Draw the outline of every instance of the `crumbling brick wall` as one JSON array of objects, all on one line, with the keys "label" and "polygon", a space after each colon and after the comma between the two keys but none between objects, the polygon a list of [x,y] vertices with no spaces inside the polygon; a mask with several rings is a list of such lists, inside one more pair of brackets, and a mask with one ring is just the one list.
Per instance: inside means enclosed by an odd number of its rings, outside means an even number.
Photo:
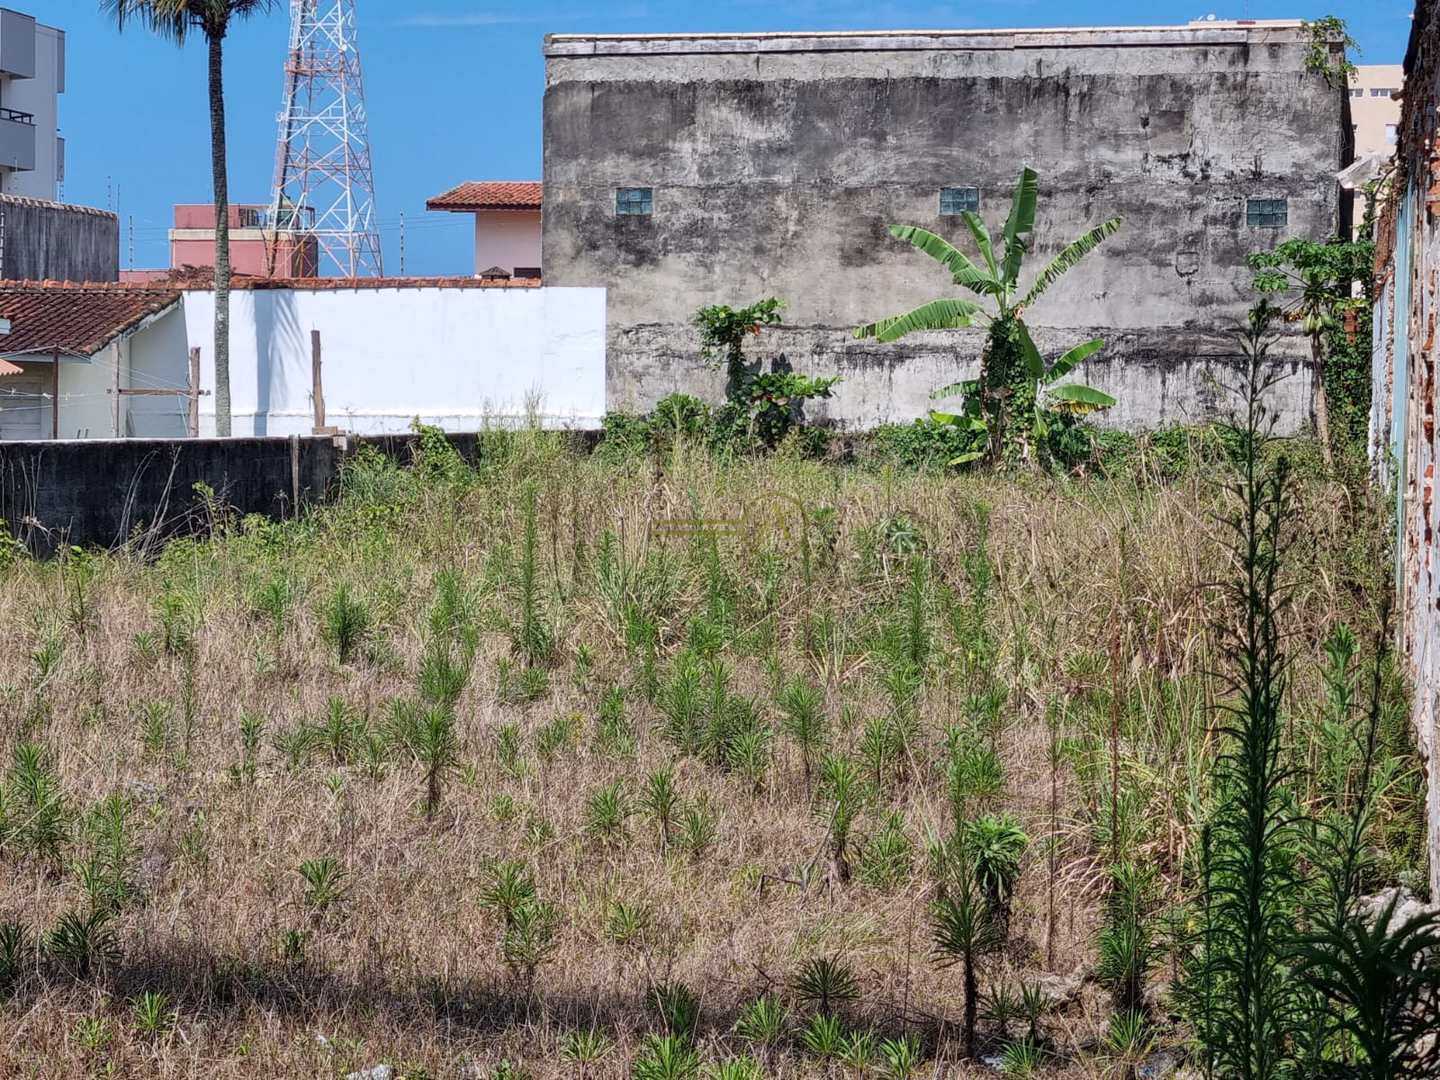
[{"label": "crumbling brick wall", "polygon": [[1437,315],[1440,311],[1440,0],[1418,0],[1406,62],[1406,82],[1395,162],[1385,181],[1385,197],[1377,232],[1376,303],[1370,443],[1376,474],[1385,490],[1393,493],[1396,516],[1396,563],[1401,640],[1414,686],[1413,718],[1417,740],[1427,773],[1428,847],[1432,896],[1440,897],[1440,698],[1440,582],[1435,491],[1437,444],[1435,416]]}]

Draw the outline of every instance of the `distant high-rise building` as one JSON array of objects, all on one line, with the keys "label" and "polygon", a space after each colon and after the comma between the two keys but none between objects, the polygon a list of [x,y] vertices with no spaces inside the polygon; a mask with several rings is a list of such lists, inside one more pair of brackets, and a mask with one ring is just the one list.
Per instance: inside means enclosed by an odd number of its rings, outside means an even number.
[{"label": "distant high-rise building", "polygon": [[58,98],[65,88],[65,36],[62,30],[39,24],[33,16],[0,7],[0,193],[56,201],[64,180],[64,140],[59,136]]}]

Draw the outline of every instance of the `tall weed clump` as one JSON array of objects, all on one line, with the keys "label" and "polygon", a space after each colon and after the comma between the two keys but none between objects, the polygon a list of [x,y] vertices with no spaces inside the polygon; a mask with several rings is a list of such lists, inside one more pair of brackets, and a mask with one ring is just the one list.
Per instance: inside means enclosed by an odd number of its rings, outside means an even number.
[{"label": "tall weed clump", "polygon": [[[1359,889],[1366,876],[1378,736],[1385,707],[1381,690],[1388,617],[1381,615],[1367,716],[1360,728],[1355,775],[1347,778],[1339,812],[1307,814],[1300,795],[1308,780],[1287,742],[1286,693],[1290,671],[1282,629],[1289,605],[1293,475],[1286,455],[1270,455],[1262,373],[1274,311],[1263,302],[1253,310],[1241,343],[1250,362],[1230,525],[1235,579],[1229,587],[1229,613],[1221,626],[1232,701],[1224,709],[1212,799],[1200,835],[1194,947],[1187,960],[1180,996],[1196,1033],[1206,1076],[1258,1080],[1291,1076],[1403,1078],[1433,1075],[1440,1051],[1424,1042],[1440,996],[1440,919],[1427,913],[1400,920],[1395,895],[1376,912],[1363,910]],[[1332,643],[1331,704],[1348,720],[1351,691],[1345,682],[1349,647]]]},{"label": "tall weed clump", "polygon": [[1236,508],[1229,522],[1236,579],[1229,587],[1233,624],[1223,627],[1232,700],[1220,724],[1222,747],[1215,771],[1216,802],[1206,825],[1205,926],[1195,978],[1212,1007],[1196,1018],[1210,1067],[1221,1075],[1258,1080],[1281,1076],[1289,1068],[1290,1039],[1300,1019],[1293,970],[1293,931],[1303,882],[1300,876],[1302,830],[1290,771],[1282,758],[1287,665],[1282,646],[1281,622],[1286,602],[1285,562],[1291,519],[1291,478],[1285,457],[1266,464],[1263,453],[1268,430],[1261,365],[1265,357],[1270,310],[1263,304],[1254,311],[1242,342],[1249,360],[1239,477],[1233,487]]}]

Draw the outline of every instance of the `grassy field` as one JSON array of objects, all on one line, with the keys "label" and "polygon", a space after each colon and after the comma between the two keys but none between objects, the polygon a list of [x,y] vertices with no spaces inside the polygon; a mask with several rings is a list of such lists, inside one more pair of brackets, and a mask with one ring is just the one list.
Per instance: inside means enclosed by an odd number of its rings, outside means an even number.
[{"label": "grassy field", "polygon": [[[725,464],[683,446],[654,457],[581,456],[543,434],[494,435],[474,470],[429,442],[414,469],[362,456],[336,502],[285,525],[215,514],[210,538],[172,543],[157,559],[79,553],[43,564],[0,553],[0,1076],[339,1076],[385,1063],[407,1077],[683,1077],[963,1076],[987,1071],[964,1057],[965,971],[937,904],[951,837],[973,836],[983,853],[976,893],[999,932],[975,949],[979,1055],[1002,1057],[1013,1075],[1123,1076],[1155,1050],[1188,1045],[1168,992],[1182,959],[1199,822],[1215,766],[1224,630],[1240,616],[1221,584],[1233,579],[1224,463],[1212,455],[1161,481],[1139,459],[1121,477],[955,476],[777,457]],[[1324,803],[1326,768],[1344,771],[1334,694],[1338,627],[1353,629],[1359,668],[1375,632],[1375,583],[1385,581],[1363,511],[1340,487],[1310,475],[1297,484],[1286,618],[1288,754],[1305,767],[1297,798]],[[1402,718],[1385,726],[1378,885],[1415,879],[1422,811]],[[1139,889],[1148,943],[1134,1030],[1115,1018],[1126,989],[1103,945],[1121,865],[1151,874]]]}]

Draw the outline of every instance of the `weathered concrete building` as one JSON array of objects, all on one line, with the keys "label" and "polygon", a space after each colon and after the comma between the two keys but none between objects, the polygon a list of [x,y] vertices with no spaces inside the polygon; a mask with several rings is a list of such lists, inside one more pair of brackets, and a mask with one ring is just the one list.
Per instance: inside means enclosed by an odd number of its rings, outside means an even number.
[{"label": "weathered concrete building", "polygon": [[116,214],[89,207],[64,204],[20,196],[0,195],[0,280],[116,281],[119,273],[119,224]]},{"label": "weathered concrete building", "polygon": [[1440,688],[1440,511],[1436,499],[1436,472],[1440,454],[1436,417],[1440,388],[1437,384],[1437,325],[1440,321],[1440,118],[1440,3],[1429,0],[1417,4],[1405,66],[1405,88],[1393,171],[1388,179],[1377,232],[1376,295],[1372,376],[1371,448],[1380,486],[1394,492],[1399,629],[1413,687],[1412,718],[1428,781],[1430,883],[1432,898],[1440,898]]},{"label": "weathered concrete building", "polygon": [[[1120,398],[1108,422],[1139,426],[1199,419],[1226,405],[1236,351],[1230,333],[1253,298],[1244,256],[1288,236],[1327,237],[1342,224],[1335,176],[1351,154],[1348,95],[1314,68],[1312,32],[1298,22],[1203,23],[1182,27],[1057,30],[597,36],[552,35],[546,39],[544,274],[547,284],[608,288],[607,392],[610,408],[642,408],[677,389],[718,397],[721,379],[700,365],[691,318],[706,303],[744,304],[771,294],[787,301],[786,325],[768,340],[797,370],[843,376],[835,398],[812,412],[856,428],[924,414],[930,389],[974,372],[982,332],[919,336],[891,346],[852,340],[853,326],[956,291],[938,266],[886,233],[889,223],[918,224],[959,241],[965,230],[957,210],[972,206],[998,232],[1021,164],[1039,171],[1041,203],[1029,273],[1088,227],[1118,213],[1125,227],[1047,294],[1029,318],[1046,353],[1098,335],[1108,342],[1082,377]],[[1297,343],[1273,353],[1293,371],[1274,399],[1290,426],[1301,424],[1309,409],[1308,351]]]}]

